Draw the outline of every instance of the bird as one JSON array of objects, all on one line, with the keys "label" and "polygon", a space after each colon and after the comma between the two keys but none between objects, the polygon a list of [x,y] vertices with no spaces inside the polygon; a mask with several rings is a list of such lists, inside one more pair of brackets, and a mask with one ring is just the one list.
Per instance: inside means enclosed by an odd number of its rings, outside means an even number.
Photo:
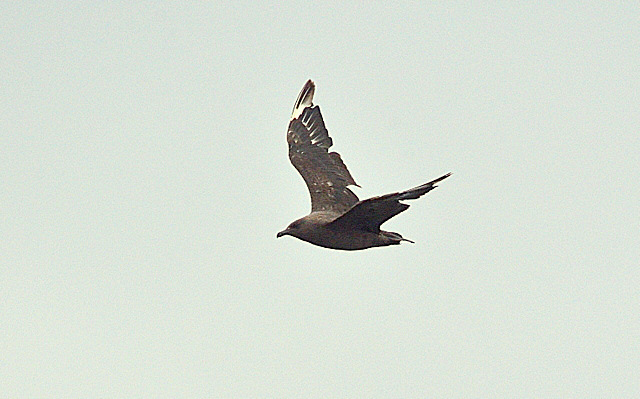
[{"label": "bird", "polygon": [[409,205],[400,201],[417,199],[437,187],[436,184],[449,177],[449,173],[429,182],[407,190],[360,200],[348,186],[359,186],[352,177],[341,157],[337,152],[328,152],[333,143],[324,122],[319,106],[312,104],[316,86],[312,80],[308,80],[300,92],[294,105],[287,132],[289,159],[305,181],[311,197],[311,213],[290,223],[286,229],[277,233],[277,238],[288,235],[321,247],[339,250],[361,250],[369,248],[396,245],[402,242],[415,243],[398,233],[381,230],[381,225],[391,218],[408,209]]}]

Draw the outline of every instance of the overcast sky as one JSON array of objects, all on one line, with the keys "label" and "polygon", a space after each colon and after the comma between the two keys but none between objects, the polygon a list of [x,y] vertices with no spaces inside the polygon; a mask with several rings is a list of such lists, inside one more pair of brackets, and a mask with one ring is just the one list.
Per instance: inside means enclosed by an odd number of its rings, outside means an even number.
[{"label": "overcast sky", "polygon": [[[3,2],[0,6],[0,344],[0,398],[129,398],[144,397],[225,398],[387,397],[470,398],[639,398],[640,338],[640,8],[603,2],[461,3],[388,5],[395,2],[293,2],[274,6],[237,2],[205,4],[187,2]],[[317,83],[316,97],[335,147],[362,188],[353,190],[362,198],[409,188],[453,171],[453,176],[384,226],[417,243],[352,252],[326,250],[276,233],[310,210],[306,186],[288,160],[285,133],[291,109],[302,85],[309,77]]]}]

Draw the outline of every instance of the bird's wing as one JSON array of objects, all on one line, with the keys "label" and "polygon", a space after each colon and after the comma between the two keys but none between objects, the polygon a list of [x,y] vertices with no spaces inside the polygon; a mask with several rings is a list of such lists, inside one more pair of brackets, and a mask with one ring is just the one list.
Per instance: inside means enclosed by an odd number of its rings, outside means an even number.
[{"label": "bird's wing", "polygon": [[309,79],[302,89],[294,106],[292,116],[288,127],[287,140],[289,148],[289,157],[293,165],[303,177],[311,196],[312,212],[319,211],[331,211],[339,213],[344,213],[358,202],[358,197],[346,186],[351,185],[357,185],[338,153],[328,151],[332,144],[332,140],[329,136],[318,106],[314,106],[312,102],[315,89],[314,83]]},{"label": "bird's wing", "polygon": [[451,175],[451,172],[432,181],[411,189],[401,192],[388,194],[360,201],[345,213],[330,223],[331,227],[339,228],[360,229],[375,232],[380,232],[380,225],[389,219],[409,208],[409,205],[399,202],[402,200],[410,200],[418,198],[437,187],[435,184],[443,180]]}]

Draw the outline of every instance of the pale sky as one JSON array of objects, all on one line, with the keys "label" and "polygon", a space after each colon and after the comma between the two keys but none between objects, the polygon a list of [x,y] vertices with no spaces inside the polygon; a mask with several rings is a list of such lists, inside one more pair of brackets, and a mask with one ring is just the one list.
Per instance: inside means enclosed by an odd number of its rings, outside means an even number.
[{"label": "pale sky", "polygon": [[[293,2],[269,6],[246,2],[211,3],[171,2],[40,2],[0,3],[0,234],[0,397],[5,398],[567,398],[640,397],[640,97],[640,7],[602,2],[469,3]],[[309,77],[317,83],[316,97],[335,147],[362,188],[353,189],[361,199],[409,188],[453,171],[453,176],[384,226],[417,243],[352,252],[326,250],[276,233],[310,210],[306,186],[288,160],[285,136],[290,111],[300,89]]]}]

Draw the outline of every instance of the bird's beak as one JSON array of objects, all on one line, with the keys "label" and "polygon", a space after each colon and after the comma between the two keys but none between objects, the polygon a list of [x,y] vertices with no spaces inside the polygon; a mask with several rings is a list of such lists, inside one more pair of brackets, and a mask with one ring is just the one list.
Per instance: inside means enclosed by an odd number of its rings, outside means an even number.
[{"label": "bird's beak", "polygon": [[277,238],[279,238],[285,235],[288,235],[290,230],[286,229],[282,231],[277,233]]}]

